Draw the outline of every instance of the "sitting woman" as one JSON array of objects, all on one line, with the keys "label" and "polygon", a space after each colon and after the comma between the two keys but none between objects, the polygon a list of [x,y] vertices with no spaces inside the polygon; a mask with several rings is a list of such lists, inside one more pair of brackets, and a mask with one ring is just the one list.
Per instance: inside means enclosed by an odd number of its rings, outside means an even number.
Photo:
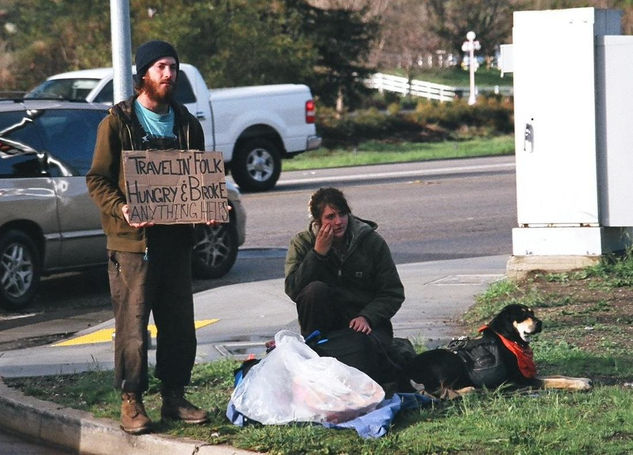
[{"label": "sitting woman", "polygon": [[299,233],[291,240],[285,263],[285,293],[296,303],[301,333],[305,338],[317,330],[321,333],[320,343],[312,345],[320,355],[331,356],[366,373],[378,382],[385,381],[385,362],[393,337],[393,330],[390,320],[400,307],[404,299],[404,289],[386,242],[376,231],[377,224],[354,216],[342,192],[335,188],[321,188],[312,195],[309,204],[311,219],[307,230]]}]

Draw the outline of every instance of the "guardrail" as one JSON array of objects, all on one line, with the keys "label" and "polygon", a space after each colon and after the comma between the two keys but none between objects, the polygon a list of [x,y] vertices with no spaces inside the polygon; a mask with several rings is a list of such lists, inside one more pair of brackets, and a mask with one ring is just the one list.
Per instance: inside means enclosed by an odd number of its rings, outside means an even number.
[{"label": "guardrail", "polygon": [[[469,97],[469,88],[456,87],[419,80],[409,80],[404,77],[390,75],[382,73],[375,73],[370,78],[365,81],[366,86],[381,91],[386,91],[435,100],[443,101],[454,101],[456,98]],[[501,94],[507,96],[512,96],[513,92],[512,87],[477,87],[477,93],[490,93]]]}]

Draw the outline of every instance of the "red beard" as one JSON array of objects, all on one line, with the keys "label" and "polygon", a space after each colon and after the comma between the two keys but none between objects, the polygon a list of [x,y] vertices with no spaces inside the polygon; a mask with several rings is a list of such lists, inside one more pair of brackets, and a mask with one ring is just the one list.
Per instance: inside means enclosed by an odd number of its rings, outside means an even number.
[{"label": "red beard", "polygon": [[174,88],[174,84],[160,83],[155,82],[150,79],[144,79],[143,90],[149,98],[159,103],[168,104],[172,101],[173,97]]}]

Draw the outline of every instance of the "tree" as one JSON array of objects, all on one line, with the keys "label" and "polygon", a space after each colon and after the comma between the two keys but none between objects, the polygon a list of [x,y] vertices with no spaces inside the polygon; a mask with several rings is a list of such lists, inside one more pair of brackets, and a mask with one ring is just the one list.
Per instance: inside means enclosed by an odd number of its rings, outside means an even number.
[{"label": "tree", "polygon": [[[140,0],[131,2],[132,48],[147,40],[159,38],[170,41],[177,47],[181,60],[198,66],[210,86],[232,86],[292,82],[306,82],[311,79],[316,55],[313,45],[288,27],[288,20],[283,2],[259,0]],[[70,70],[111,65],[109,7],[109,0],[84,0],[77,2],[70,0],[0,0],[0,47],[7,50],[2,60],[11,66],[0,74],[5,88],[26,90],[53,74]],[[5,24],[11,24],[12,34],[7,34]]]},{"label": "tree", "polygon": [[379,15],[381,26],[380,40],[372,49],[372,60],[377,65],[389,68],[403,68],[409,77],[413,76],[414,70],[420,67],[429,65],[427,57],[439,49],[439,39],[425,26],[426,20],[426,8],[419,0],[395,0]]},{"label": "tree", "polygon": [[[176,45],[182,60],[196,65],[201,71],[209,85],[216,87],[277,83],[295,83],[306,82],[311,78],[316,57],[313,45],[293,29],[293,11],[287,11],[284,2],[260,0],[230,0],[198,1],[164,0],[140,2],[135,9],[133,39],[138,43],[157,36],[170,40]],[[151,4],[155,14],[151,18],[144,12]]]},{"label": "tree", "polygon": [[11,24],[12,33],[7,33],[2,37],[7,52],[11,53],[10,72],[14,77],[12,88],[26,90],[52,74],[62,71],[110,64],[110,39],[109,22],[103,20],[103,11],[109,11],[108,0],[82,0],[82,2],[35,0],[4,2],[6,14],[2,18],[5,24]]},{"label": "tree", "polygon": [[428,18],[426,25],[439,39],[446,50],[459,54],[468,31],[474,31],[481,46],[481,52],[485,55],[493,55],[498,45],[509,41],[512,27],[512,14],[515,2],[503,0],[425,0],[424,4],[427,10]]},{"label": "tree", "polygon": [[315,47],[317,58],[314,75],[310,85],[319,96],[320,101],[327,105],[336,105],[338,112],[342,112],[346,106],[354,107],[368,90],[364,84],[364,80],[375,71],[366,64],[368,56],[379,30],[379,24],[374,18],[367,16],[365,8],[358,10],[339,8],[324,9],[311,6],[304,0],[286,0],[287,8],[299,12],[297,16],[302,21],[301,28],[303,34]]}]

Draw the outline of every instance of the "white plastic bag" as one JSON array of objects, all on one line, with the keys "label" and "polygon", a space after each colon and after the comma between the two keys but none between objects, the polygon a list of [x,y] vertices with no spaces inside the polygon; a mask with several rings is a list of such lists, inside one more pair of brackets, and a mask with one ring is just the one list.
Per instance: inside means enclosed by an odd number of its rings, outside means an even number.
[{"label": "white plastic bag", "polygon": [[301,335],[283,329],[275,335],[275,349],[250,370],[243,380],[236,387],[232,395],[231,400],[236,410],[247,418],[265,424],[282,424],[290,422],[343,422],[373,410],[384,398],[384,392],[380,385],[358,369],[346,365],[332,357],[321,357],[305,344]]}]

